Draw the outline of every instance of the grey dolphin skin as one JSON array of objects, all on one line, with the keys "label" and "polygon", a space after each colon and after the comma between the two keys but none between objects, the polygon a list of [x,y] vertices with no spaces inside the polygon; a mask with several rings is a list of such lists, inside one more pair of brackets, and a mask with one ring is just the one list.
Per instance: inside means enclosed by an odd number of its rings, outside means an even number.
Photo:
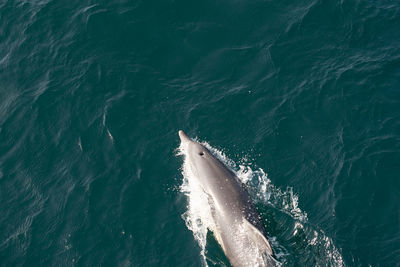
[{"label": "grey dolphin skin", "polygon": [[244,185],[238,180],[237,176],[210,152],[209,150],[199,143],[190,139],[183,131],[179,131],[179,136],[181,141],[181,145],[185,146],[184,153],[185,159],[195,177],[198,181],[207,196],[215,226],[212,230],[214,235],[230,262],[234,267],[249,266],[275,266],[280,264],[274,258],[274,254],[266,236],[266,230],[255,207],[250,198]]}]

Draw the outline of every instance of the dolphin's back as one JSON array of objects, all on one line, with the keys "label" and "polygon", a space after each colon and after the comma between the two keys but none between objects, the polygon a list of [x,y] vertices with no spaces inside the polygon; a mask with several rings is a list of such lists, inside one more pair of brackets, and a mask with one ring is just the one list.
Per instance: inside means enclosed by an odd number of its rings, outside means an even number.
[{"label": "dolphin's back", "polygon": [[261,264],[261,266],[274,266],[273,252],[266,236],[266,230],[256,209],[244,185],[232,171],[223,163],[208,151],[208,157],[201,167],[205,169],[203,173],[204,177],[199,178],[206,182],[207,191],[216,227],[213,232],[233,266],[250,266],[248,262],[248,255],[251,249],[255,250],[260,257],[259,259],[254,258],[251,260],[257,260],[257,264]]}]

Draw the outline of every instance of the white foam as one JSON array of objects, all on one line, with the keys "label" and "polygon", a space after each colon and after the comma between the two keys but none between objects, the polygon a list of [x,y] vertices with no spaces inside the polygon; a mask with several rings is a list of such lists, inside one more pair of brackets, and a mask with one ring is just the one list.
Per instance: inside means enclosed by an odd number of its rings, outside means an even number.
[{"label": "white foam", "polygon": [[[181,186],[180,191],[184,193],[188,197],[188,201],[187,210],[182,216],[186,223],[186,227],[193,232],[194,237],[198,243],[201,249],[201,254],[204,260],[205,265],[207,265],[205,260],[206,258],[205,253],[206,245],[207,229],[213,229],[210,207],[208,203],[207,197],[200,185],[198,184],[196,179],[190,179],[194,176],[191,170],[190,166],[184,157],[184,162],[182,166],[182,173],[184,178]],[[179,155],[184,155],[185,147],[181,145]]]}]

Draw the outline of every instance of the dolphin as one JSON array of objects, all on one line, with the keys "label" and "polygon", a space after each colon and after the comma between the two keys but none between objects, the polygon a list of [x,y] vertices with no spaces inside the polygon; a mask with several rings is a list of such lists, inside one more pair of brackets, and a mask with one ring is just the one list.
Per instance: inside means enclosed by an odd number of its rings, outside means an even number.
[{"label": "dolphin", "polygon": [[181,129],[178,133],[181,141],[181,145],[185,159],[185,164],[188,164],[194,177],[200,185],[206,195],[211,211],[211,216],[213,220],[214,229],[210,229],[233,267],[250,266],[275,266],[279,265],[275,258],[272,248],[266,236],[266,231],[256,208],[252,202],[244,184],[240,182],[237,176],[223,163],[219,160],[205,147],[199,143],[190,139]]}]

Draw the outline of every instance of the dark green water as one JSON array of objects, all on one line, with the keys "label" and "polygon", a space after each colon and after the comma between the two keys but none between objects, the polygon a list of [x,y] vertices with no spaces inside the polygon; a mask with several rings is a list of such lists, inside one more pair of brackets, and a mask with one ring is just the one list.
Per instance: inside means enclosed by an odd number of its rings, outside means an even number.
[{"label": "dark green water", "polygon": [[[284,252],[279,259],[286,266],[400,266],[400,3],[396,1],[330,1],[314,0],[290,1],[121,1],[59,1],[51,0],[13,1],[1,0],[0,5],[0,266],[202,266],[201,248],[181,217],[187,210],[187,198],[180,188],[183,180],[181,172],[182,158],[175,155],[179,142],[177,131],[182,128],[190,135],[208,143],[238,165],[266,171],[275,191],[263,191],[254,184],[249,184],[250,192],[270,194],[273,200],[257,203],[270,236],[275,238],[274,248]],[[307,218],[303,220],[286,211],[279,192],[290,192],[289,186],[298,200],[298,208]],[[211,238],[206,253],[210,263],[227,263],[220,249]],[[329,256],[333,245],[343,262]],[[317,244],[309,237],[318,232]],[[302,225],[302,232],[295,232],[296,224]]]}]

